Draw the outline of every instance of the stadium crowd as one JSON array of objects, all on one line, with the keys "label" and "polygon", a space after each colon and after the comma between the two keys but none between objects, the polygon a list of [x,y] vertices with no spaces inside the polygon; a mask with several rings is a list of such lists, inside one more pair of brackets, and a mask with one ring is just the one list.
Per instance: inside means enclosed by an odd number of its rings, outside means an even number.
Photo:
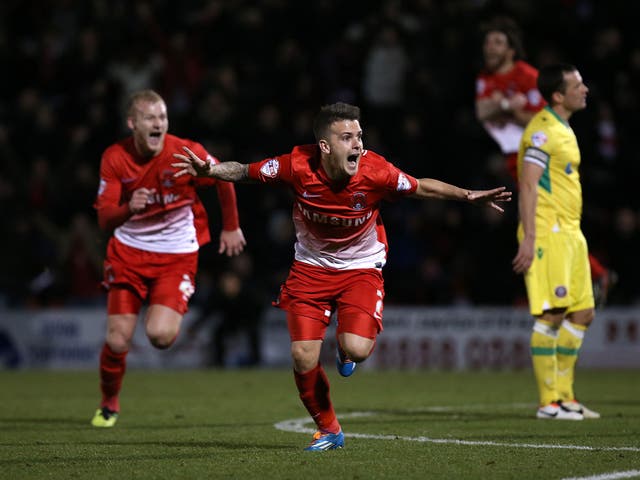
[{"label": "stadium crowd", "polygon": [[[130,92],[143,88],[155,88],[167,101],[173,134],[196,140],[221,159],[246,163],[285,152],[292,144],[313,143],[310,122],[320,105],[340,100],[362,106],[365,148],[370,147],[412,174],[480,188],[511,184],[498,149],[474,117],[475,76],[482,63],[479,25],[496,13],[513,15],[523,29],[528,61],[537,67],[558,59],[577,64],[590,89],[587,109],[571,118],[583,155],[584,229],[592,251],[620,276],[608,304],[627,305],[640,302],[640,255],[640,199],[633,194],[640,171],[633,127],[640,105],[640,42],[635,30],[640,7],[635,2],[582,0],[505,1],[381,0],[362,2],[320,1],[316,2],[199,0],[190,2],[109,0],[10,0],[0,5],[0,207],[4,245],[0,252],[0,306],[33,308],[102,304],[106,298],[99,287],[106,236],[98,230],[94,208],[101,152],[127,133],[121,110]],[[402,202],[382,207],[392,252],[385,272],[386,304],[444,304],[525,305],[524,284],[510,269],[515,250],[516,203],[512,203],[503,217],[486,210],[442,202]],[[246,237],[252,285],[258,285],[266,297],[275,297],[293,255],[289,197],[279,189],[250,188],[236,185],[241,225]],[[217,244],[201,249],[198,290],[191,304],[205,303],[222,271],[235,266],[217,253]],[[215,189],[201,192],[205,205],[216,205]],[[221,227],[217,208],[208,208],[215,232]]]}]

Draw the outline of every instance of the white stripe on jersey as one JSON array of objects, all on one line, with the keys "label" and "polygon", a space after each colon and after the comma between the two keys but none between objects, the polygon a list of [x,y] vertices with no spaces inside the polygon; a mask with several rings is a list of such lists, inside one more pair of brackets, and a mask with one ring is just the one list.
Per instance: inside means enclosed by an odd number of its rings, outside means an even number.
[{"label": "white stripe on jersey", "polygon": [[512,122],[508,122],[503,125],[491,122],[484,122],[484,126],[487,131],[500,147],[503,154],[508,154],[518,152],[520,142],[524,129],[518,125]]},{"label": "white stripe on jersey", "polygon": [[193,213],[190,205],[185,205],[173,210],[160,212],[153,216],[141,218],[132,217],[114,231],[114,236],[121,242],[129,246],[143,250],[160,253],[191,253],[197,251],[199,247],[197,239]]},{"label": "white stripe on jersey", "polygon": [[302,262],[321,267],[343,270],[367,268],[382,268],[386,262],[386,252],[385,245],[379,241],[375,222],[372,222],[369,228],[343,246],[336,249],[336,242],[322,240],[316,237],[305,227],[304,222],[294,212],[294,224],[296,224],[297,240],[295,247],[295,259]]}]

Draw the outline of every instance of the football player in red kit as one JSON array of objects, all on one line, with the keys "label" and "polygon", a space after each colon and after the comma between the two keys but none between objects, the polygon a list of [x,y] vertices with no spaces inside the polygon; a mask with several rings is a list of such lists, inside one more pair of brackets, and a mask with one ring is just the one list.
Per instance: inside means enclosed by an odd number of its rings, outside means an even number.
[{"label": "football player in red kit", "polygon": [[344,437],[330,398],[328,379],[319,360],[322,343],[333,312],[337,312],[338,350],[336,360],[339,373],[344,376],[352,375],[357,362],[362,362],[371,354],[378,334],[382,331],[384,290],[382,272],[387,256],[387,241],[379,210],[382,199],[391,201],[404,197],[448,199],[489,205],[502,212],[499,202],[509,201],[512,195],[502,187],[491,190],[471,191],[429,178],[417,179],[403,172],[377,153],[363,149],[360,109],[343,102],[322,107],[313,124],[317,144],[297,146],[289,153],[249,164],[230,162],[214,164],[187,148],[175,155],[176,179],[187,175],[212,177],[232,182],[248,180],[288,187],[294,195],[293,220],[296,229],[295,258],[275,304],[287,312],[295,381],[301,400],[319,429],[306,450],[319,451],[340,448],[344,445]]},{"label": "football player in red kit", "polygon": [[487,132],[497,143],[506,159],[506,167],[513,180],[517,185],[517,157],[520,141],[525,127],[536,112],[543,108],[546,104],[536,86],[538,70],[522,60],[523,53],[519,33],[515,24],[511,19],[500,17],[489,24],[484,32],[483,49],[484,67],[478,75],[476,81],[476,116]]},{"label": "football player in red kit", "polygon": [[100,184],[95,206],[100,227],[111,233],[104,263],[104,286],[108,290],[106,339],[100,355],[100,382],[102,401],[92,420],[92,426],[109,428],[115,424],[120,410],[119,395],[126,365],[126,358],[143,302],[149,301],[144,321],[147,336],[155,348],[167,349],[177,337],[183,316],[187,312],[189,298],[194,293],[199,247],[210,241],[207,214],[195,191],[197,187],[216,185],[222,213],[222,228],[219,251],[230,256],[239,254],[246,244],[239,223],[234,184],[213,179],[175,178],[172,153],[186,146],[212,163],[219,163],[198,143],[169,134],[167,110],[162,97],[154,91],[144,90],[131,95],[127,112],[127,124],[133,135],[108,147],[103,153],[100,169]]}]

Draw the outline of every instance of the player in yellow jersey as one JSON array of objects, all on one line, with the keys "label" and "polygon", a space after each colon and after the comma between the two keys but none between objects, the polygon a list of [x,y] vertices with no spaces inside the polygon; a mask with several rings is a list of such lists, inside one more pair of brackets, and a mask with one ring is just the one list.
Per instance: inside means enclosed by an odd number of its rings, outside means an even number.
[{"label": "player in yellow jersey", "polygon": [[564,63],[541,68],[537,82],[538,88],[548,105],[534,116],[526,128],[520,143],[518,158],[519,204],[520,223],[518,229],[519,249],[513,261],[514,272],[524,274],[531,313],[535,318],[531,339],[531,351],[534,373],[541,399],[536,418],[578,420],[601,417],[577,401],[573,390],[574,372],[579,350],[588,327],[594,318],[594,300],[586,240],[581,230],[582,196],[579,169],[581,159],[576,137],[568,122],[572,114],[585,108],[588,89],[576,67]]}]

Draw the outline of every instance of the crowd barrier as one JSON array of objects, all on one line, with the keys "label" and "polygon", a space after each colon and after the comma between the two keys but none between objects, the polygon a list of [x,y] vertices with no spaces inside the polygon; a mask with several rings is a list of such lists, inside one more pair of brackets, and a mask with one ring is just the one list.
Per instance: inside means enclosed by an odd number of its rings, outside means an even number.
[{"label": "crowd barrier", "polygon": [[[438,369],[449,370],[492,369],[496,370],[530,368],[529,342],[532,320],[527,310],[501,307],[463,308],[441,308],[386,306],[384,313],[384,330],[378,338],[373,356],[360,367],[366,369]],[[96,369],[106,330],[105,309],[95,309],[23,310],[0,310],[0,369]],[[595,320],[588,332],[581,350],[579,366],[589,368],[640,368],[640,308],[605,308],[597,312]],[[209,326],[192,338],[184,332],[198,311],[192,310],[185,317],[182,332],[172,349],[161,351],[152,348],[145,337],[142,322],[138,322],[133,344],[127,359],[129,368],[201,368],[207,366],[211,347],[210,336],[218,317],[213,315]],[[262,367],[290,366],[289,340],[284,313],[276,308],[269,308],[261,324]],[[248,343],[241,331],[228,339],[227,366],[243,366],[247,357]],[[333,321],[327,333],[322,353],[322,362],[332,364],[335,356],[335,326]]]}]

